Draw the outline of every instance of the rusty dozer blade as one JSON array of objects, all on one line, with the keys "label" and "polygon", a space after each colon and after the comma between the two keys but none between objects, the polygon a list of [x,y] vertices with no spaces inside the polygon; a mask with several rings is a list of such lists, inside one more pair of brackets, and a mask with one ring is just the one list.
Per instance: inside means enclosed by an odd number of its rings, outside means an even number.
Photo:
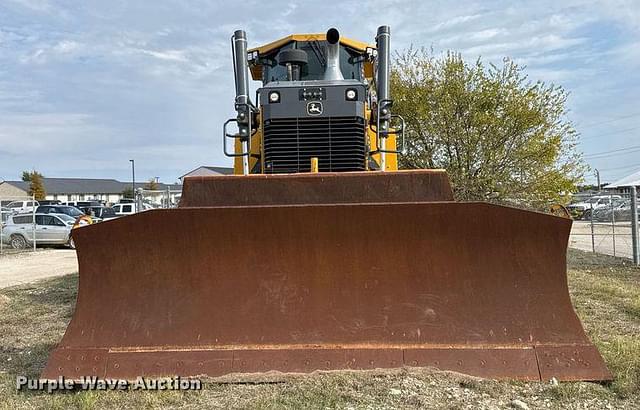
[{"label": "rusty dozer blade", "polygon": [[[392,368],[404,366],[434,367],[487,378],[535,380],[608,380],[612,377],[595,347],[589,341],[570,303],[566,273],[566,252],[571,220],[487,203],[454,203],[444,172],[412,172],[333,175],[221,177],[188,179],[184,188],[186,208],[155,210],[81,228],[74,233],[80,269],[79,290],[75,313],[64,336],[49,358],[42,378],[95,376],[132,379],[138,376],[220,376],[234,373],[301,372],[320,370]],[[320,203],[325,190],[333,192],[332,203]],[[274,199],[268,206],[256,206],[266,195]],[[275,190],[286,205],[276,204]],[[289,192],[282,187],[306,186]],[[334,189],[344,183],[342,196]]]}]

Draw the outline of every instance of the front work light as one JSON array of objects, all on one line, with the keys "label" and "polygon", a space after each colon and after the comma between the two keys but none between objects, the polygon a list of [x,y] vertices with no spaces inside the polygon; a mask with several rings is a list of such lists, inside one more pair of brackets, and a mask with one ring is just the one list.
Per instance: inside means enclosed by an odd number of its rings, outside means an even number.
[{"label": "front work light", "polygon": [[346,94],[346,99],[349,100],[354,100],[357,98],[357,94],[356,90],[352,89],[347,89]]}]

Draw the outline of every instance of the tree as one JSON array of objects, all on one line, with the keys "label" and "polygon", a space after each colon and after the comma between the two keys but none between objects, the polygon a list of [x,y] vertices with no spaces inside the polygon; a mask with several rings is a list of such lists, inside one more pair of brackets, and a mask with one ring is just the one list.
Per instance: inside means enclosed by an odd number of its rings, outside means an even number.
[{"label": "tree", "polygon": [[133,187],[126,187],[122,192],[123,199],[124,198],[134,198],[134,192],[132,188]]},{"label": "tree", "polygon": [[[34,196],[35,200],[43,200],[46,198],[46,194],[43,182],[43,176],[39,173],[34,170],[34,171],[29,174],[29,179],[30,185],[28,193]],[[23,172],[23,180],[25,176]]]},{"label": "tree", "polygon": [[539,82],[531,83],[520,66],[506,59],[501,67],[491,64],[487,67],[479,58],[474,64],[466,63],[460,55],[450,52],[437,59],[431,51],[411,49],[397,56],[391,78],[395,111],[406,119],[407,154],[399,157],[402,168],[445,168],[449,175],[457,200],[484,200],[540,202],[560,201],[562,196],[573,191],[587,169],[576,149],[577,133],[566,117],[567,92],[560,87]]},{"label": "tree", "polygon": [[155,178],[151,178],[144,186],[144,189],[147,190],[158,190],[158,184]]}]

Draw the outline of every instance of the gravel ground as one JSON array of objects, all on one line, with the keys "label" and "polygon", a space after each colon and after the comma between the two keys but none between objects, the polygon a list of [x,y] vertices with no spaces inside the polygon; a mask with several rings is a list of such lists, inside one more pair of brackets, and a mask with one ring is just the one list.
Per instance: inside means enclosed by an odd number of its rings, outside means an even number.
[{"label": "gravel ground", "polygon": [[34,252],[30,251],[23,251],[19,253],[11,253],[3,254],[0,258],[0,288],[28,283],[41,279],[70,274],[78,271],[78,265],[75,251],[70,249],[45,249]]}]

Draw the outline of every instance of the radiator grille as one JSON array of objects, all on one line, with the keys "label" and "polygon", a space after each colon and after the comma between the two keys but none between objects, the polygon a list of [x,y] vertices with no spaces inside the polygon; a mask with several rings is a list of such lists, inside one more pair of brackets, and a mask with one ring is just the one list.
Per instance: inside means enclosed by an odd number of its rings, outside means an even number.
[{"label": "radiator grille", "polygon": [[271,119],[264,122],[264,137],[265,173],[293,173],[310,171],[310,161],[311,157],[318,157],[319,171],[358,171],[365,170],[365,131],[364,120],[359,117],[330,117],[326,118],[299,118]]}]

